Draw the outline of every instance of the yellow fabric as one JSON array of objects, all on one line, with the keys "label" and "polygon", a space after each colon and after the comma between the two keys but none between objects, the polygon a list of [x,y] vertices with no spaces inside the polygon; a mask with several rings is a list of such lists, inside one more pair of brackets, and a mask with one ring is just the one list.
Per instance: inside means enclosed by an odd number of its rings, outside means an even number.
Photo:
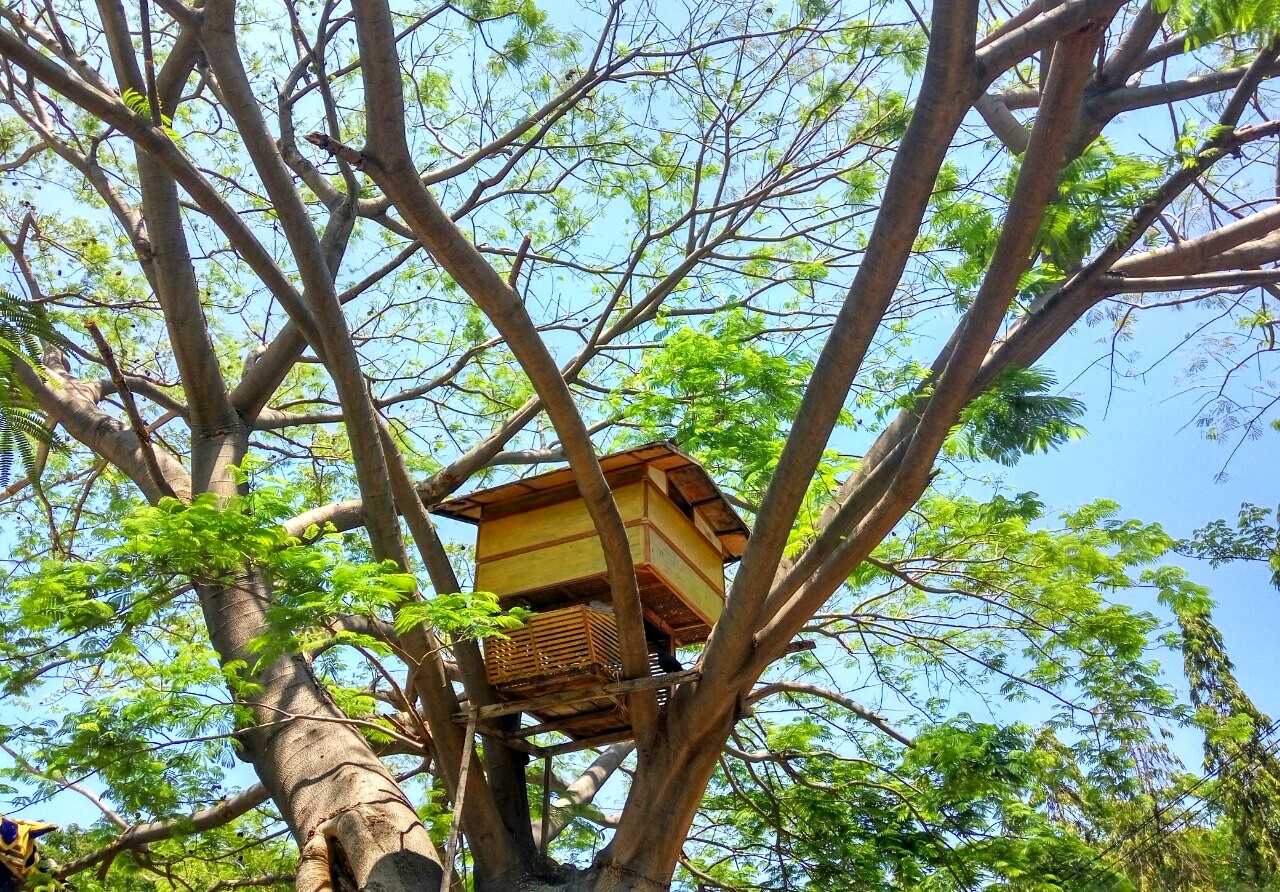
[{"label": "yellow fabric", "polygon": [[0,816],[0,866],[9,872],[21,885],[35,869],[38,861],[35,838],[56,829],[55,825]]}]

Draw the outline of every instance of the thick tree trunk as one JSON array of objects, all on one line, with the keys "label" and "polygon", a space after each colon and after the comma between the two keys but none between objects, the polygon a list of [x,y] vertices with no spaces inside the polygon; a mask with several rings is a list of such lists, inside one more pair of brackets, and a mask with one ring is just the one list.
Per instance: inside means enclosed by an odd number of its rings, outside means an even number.
[{"label": "thick tree trunk", "polygon": [[731,716],[727,713],[713,730],[696,739],[670,734],[671,724],[667,725],[668,734],[652,748],[649,770],[636,774],[615,838],[594,865],[591,889],[595,892],[650,892],[668,887],[694,817],[718,760],[731,726]]},{"label": "thick tree trunk", "polygon": [[[326,889],[323,883],[344,878],[355,887],[370,892],[405,892],[438,889],[441,873],[439,858],[411,803],[358,731],[351,726],[317,681],[304,656],[290,655],[275,660],[253,678],[258,687],[242,700],[252,709],[255,724],[241,735],[246,753],[305,855],[299,874],[299,888]],[[251,572],[232,585],[202,588],[200,599],[213,642],[224,663],[248,657],[247,644],[264,626],[268,587]]]}]

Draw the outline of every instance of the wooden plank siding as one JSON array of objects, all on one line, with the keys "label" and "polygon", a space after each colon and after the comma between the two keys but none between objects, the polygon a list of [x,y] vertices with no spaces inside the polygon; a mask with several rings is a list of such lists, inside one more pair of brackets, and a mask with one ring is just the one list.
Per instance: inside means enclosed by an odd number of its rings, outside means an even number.
[{"label": "wooden plank siding", "polygon": [[[714,624],[723,609],[725,555],[714,535],[702,529],[663,493],[664,476],[655,468],[644,479],[616,488],[614,495],[627,530],[633,560],[642,576],[654,579],[689,610],[674,609],[671,598],[661,598],[645,605],[652,619],[663,627],[690,630],[681,639],[696,640],[697,628]],[[505,600],[550,589],[563,588],[608,600],[604,554],[582,499],[571,499],[481,522],[477,547],[476,589],[495,593]],[[599,580],[600,590],[592,592],[591,581]]]},{"label": "wooden plank siding", "polygon": [[707,579],[689,559],[688,555],[677,547],[657,527],[649,526],[647,530],[647,564],[650,570],[708,625],[713,625],[718,619],[724,607],[724,592],[715,588],[711,580]]},{"label": "wooden plank siding", "polygon": [[[524,593],[606,576],[606,568],[603,551],[597,536],[593,532],[552,541],[542,545],[533,545],[518,551],[508,551],[498,557],[477,561],[475,587],[479,591],[493,592],[505,600],[517,597]],[[643,563],[645,554],[646,524],[642,518],[630,522],[627,531],[633,562]],[[607,590],[601,590],[600,597],[607,601],[609,597]]]},{"label": "wooden plank siding", "polygon": [[714,537],[705,533],[669,500],[654,491],[646,501],[646,518],[684,559],[686,563],[698,573],[709,587],[723,596],[724,576],[724,564],[723,553]]},{"label": "wooden plank siding", "polygon": [[[482,562],[508,553],[525,551],[531,547],[580,536],[595,535],[594,525],[582,498],[575,498],[517,513],[491,519],[486,516],[479,527],[476,550],[477,560]],[[613,495],[624,522],[642,519],[644,513],[644,495],[641,481],[613,489]]]}]

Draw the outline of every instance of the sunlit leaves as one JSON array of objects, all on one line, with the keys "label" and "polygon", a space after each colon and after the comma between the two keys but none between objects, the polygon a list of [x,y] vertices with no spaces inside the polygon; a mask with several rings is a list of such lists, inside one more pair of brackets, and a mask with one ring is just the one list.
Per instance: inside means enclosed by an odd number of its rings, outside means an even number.
[{"label": "sunlit leaves", "polygon": [[[1142,570],[1169,550],[1173,540],[1158,526],[1118,518],[1116,505],[1100,500],[1063,516],[1057,529],[1047,525],[1042,504],[1028,494],[986,503],[938,494],[920,503],[921,521],[877,549],[878,560],[896,567],[911,583],[869,564],[849,581],[861,598],[887,585],[895,597],[878,605],[878,612],[895,617],[883,640],[890,646],[900,634],[910,644],[877,655],[895,661],[910,656],[922,665],[973,665],[985,685],[994,685],[1012,699],[1037,696],[1028,679],[1043,690],[1069,691],[1099,703],[1112,703],[1121,715],[1129,703],[1157,713],[1172,706],[1148,651],[1156,625],[1153,615],[1108,602],[1108,594],[1138,585]],[[863,643],[878,641],[881,632],[873,628],[864,632]],[[1061,718],[1070,725],[1076,718],[1069,710]],[[955,629],[945,617],[964,618]],[[932,636],[945,632],[945,644]],[[917,613],[934,619],[912,620]]]},{"label": "sunlit leaves", "polygon": [[990,388],[971,401],[961,413],[960,425],[948,444],[949,451],[972,459],[985,458],[1007,465],[1015,464],[1023,455],[1050,451],[1083,434],[1085,430],[1076,420],[1084,414],[1084,404],[1077,399],[1051,394],[1055,382],[1052,374],[1036,369],[1009,369]]},{"label": "sunlit leaves", "polygon": [[917,27],[894,27],[863,21],[852,23],[839,31],[839,39],[847,48],[846,52],[848,61],[855,62],[867,56],[897,56],[906,73],[916,73],[923,67],[927,45],[927,38]]},{"label": "sunlit leaves", "polygon": [[[1159,526],[1124,519],[1111,501],[1093,501],[1053,522],[1033,493],[982,500],[936,494],[926,497],[913,520],[850,579],[852,597],[828,608],[822,629],[842,636],[852,677],[868,673],[867,697],[877,697],[883,683],[910,701],[918,685],[920,701],[900,715],[921,724],[909,749],[883,748],[867,727],[838,719],[838,707],[807,704],[804,717],[742,733],[787,763],[781,768],[726,759],[707,809],[708,819],[740,856],[720,863],[711,844],[695,866],[717,878],[754,888],[790,882],[798,889],[931,889],[1115,890],[1136,888],[1121,870],[1147,870],[1098,854],[1149,816],[1153,805],[1173,799],[1177,773],[1151,718],[1176,723],[1189,720],[1162,676],[1156,657],[1161,623],[1154,614],[1112,602],[1112,594],[1157,582],[1162,590],[1175,585],[1179,570],[1155,565],[1174,543]],[[960,703],[1006,696],[1039,723],[1000,723],[971,719],[955,701],[924,698],[933,677],[945,677],[966,689]],[[1233,863],[1210,868],[1197,835],[1168,840],[1185,858],[1183,877],[1212,869],[1221,878],[1244,876]],[[924,715],[937,709],[935,724]]]},{"label": "sunlit leaves", "polygon": [[431,108],[438,110],[444,110],[448,108],[448,95],[450,87],[450,78],[448,74],[436,68],[428,68],[419,74],[416,84],[419,101]]},{"label": "sunlit leaves", "polygon": [[640,372],[617,399],[617,406],[647,439],[669,438],[716,469],[740,475],[744,487],[760,488],[779,456],[783,436],[799,404],[803,386],[809,374],[808,363],[770,352],[759,337],[764,327],[762,318],[735,310],[707,325],[679,327],[666,336],[661,348],[648,356]]},{"label": "sunlit leaves", "polygon": [[[154,119],[150,102],[146,95],[136,90],[126,87],[122,92],[121,97],[126,106],[135,114],[150,121]],[[181,143],[181,138],[173,127],[173,119],[168,115],[162,113],[159,117],[159,125],[162,131],[172,140],[176,143]]]},{"label": "sunlit leaves", "polygon": [[397,631],[402,633],[423,625],[442,631],[457,639],[473,639],[501,636],[504,632],[520,628],[531,614],[524,608],[502,608],[495,593],[478,591],[440,594],[428,599],[404,604],[398,608],[394,624]]},{"label": "sunlit leaves", "polygon": [[[926,890],[1011,889],[1063,892],[1085,887],[1068,882],[1096,866],[1097,850],[1030,804],[1041,789],[1055,780],[1062,754],[1045,748],[1026,725],[999,726],[962,716],[918,735],[911,749],[843,756],[814,722],[798,721],[770,730],[767,746],[785,766],[780,770],[726,759],[706,811],[740,856],[732,859],[711,859],[717,848],[708,846],[696,866],[721,882],[747,888],[783,888],[886,892],[905,888]],[[1101,871],[1099,888],[1126,889],[1110,871]]]},{"label": "sunlit leaves", "polygon": [[[413,155],[448,213],[503,274],[524,235],[533,245],[517,290],[559,363],[600,347],[569,379],[598,444],[671,437],[695,455],[750,509],[767,485],[830,322],[857,271],[880,261],[863,253],[886,173],[917,100],[927,36],[900,7],[815,3],[618,10],[627,24],[600,44],[607,75],[542,125],[527,117],[578,81],[591,59],[573,35],[592,41],[611,4],[568,10],[524,0],[468,0],[419,19],[413,5],[397,9]],[[791,703],[804,716],[752,725],[753,745],[796,755],[792,768],[726,769],[714,805],[769,866],[710,858],[697,862],[721,882],[748,888],[1054,888],[1093,855],[1104,817],[1150,804],[1131,794],[1155,745],[1145,718],[1183,719],[1152,655],[1160,619],[1108,596],[1158,579],[1140,575],[1169,545],[1160,529],[1126,520],[1101,501],[1056,521],[1032,493],[967,498],[931,492],[807,631],[840,649],[792,656],[787,672],[834,675],[886,695],[919,743],[910,755],[815,702]],[[428,627],[446,639],[498,636],[520,621],[486,593],[441,592],[419,601],[414,576],[368,558],[368,540],[312,529],[298,542],[278,528],[285,516],[355,494],[342,425],[255,427],[248,447],[280,465],[288,490],[245,478],[249,498],[138,509],[118,472],[53,456],[52,501],[22,504],[21,573],[6,589],[0,675],[13,699],[41,704],[22,734],[51,763],[98,772],[116,800],[143,811],[148,782],[163,810],[195,801],[235,726],[226,690],[252,697],[261,660],[302,652],[342,711],[375,723],[384,691],[361,676],[377,658],[396,661],[395,637]],[[402,231],[361,175],[363,202],[346,261],[334,270],[369,381],[419,477],[477,443],[532,394],[528,381],[458,285],[424,258],[377,279],[378,266],[404,247]],[[842,415],[790,533],[789,558],[812,541],[827,498],[858,465],[873,429],[928,394],[930,350],[983,283],[1017,164],[970,134],[958,142],[892,304],[847,395],[859,416]],[[64,259],[34,261],[56,307],[88,302],[119,325],[123,365],[174,399],[181,369],[159,341],[155,290],[98,204],[91,186],[47,152],[24,164],[23,183],[45,176],[95,215],[88,223],[47,221],[42,237]],[[1160,170],[1098,142],[1066,171],[1011,311],[1069,276],[1123,220]],[[334,18],[309,69],[292,40],[244,40],[253,90],[300,125],[335,115],[342,137],[359,146],[365,127],[350,19]],[[1077,436],[1080,407],[1039,371],[1010,373],[968,408],[949,446],[951,458],[1009,463]],[[280,312],[203,214],[182,210],[220,362],[230,383],[280,327]],[[178,115],[200,165],[288,277],[298,268],[217,92],[196,86]],[[246,568],[258,571],[267,604],[253,649],[219,667],[188,583],[236,584]],[[127,203],[138,200],[126,138],[85,117],[63,117],[52,93],[50,126],[86,147]],[[332,383],[311,353],[270,401],[282,411],[334,413]],[[192,417],[144,395],[160,447],[188,460]],[[1250,722],[1198,712],[1197,719],[1222,743],[1243,741]],[[1217,28],[1258,19],[1248,4],[1229,0],[1204,12]],[[313,224],[340,207],[304,172]],[[193,860],[230,858],[234,840],[208,833]],[[555,446],[540,417],[509,448]],[[46,507],[55,533],[84,519],[68,543],[39,541]],[[328,158],[290,162],[346,188]],[[224,876],[201,862],[180,880],[207,889]],[[436,791],[422,807],[441,834],[449,821]],[[968,697],[1000,715],[989,723],[962,718]],[[1271,320],[1259,311],[1233,319],[1260,338]],[[0,149],[32,146],[23,129],[4,128]],[[1014,726],[1002,700],[1043,715]],[[101,56],[83,21],[69,41]],[[271,36],[275,20],[248,19],[249,37]],[[135,90],[123,98],[137,116],[153,112]],[[321,11],[302,3],[303,34]],[[440,160],[466,171],[439,180]],[[582,832],[577,844],[594,849],[600,834]],[[156,858],[178,857],[178,846],[156,846]],[[100,476],[75,503],[85,472]],[[126,867],[122,884],[151,882]],[[500,464],[479,476],[520,473]],[[333,77],[318,90],[321,61]]]},{"label": "sunlit leaves", "polygon": [[955,259],[947,264],[945,272],[949,284],[956,289],[958,302],[966,305],[972,292],[980,282],[994,246],[997,234],[995,214],[980,201],[966,195],[960,184],[960,171],[952,165],[944,165],[939,175],[935,191],[933,219],[934,229],[933,235],[925,240],[926,245],[935,245],[953,254]]},{"label": "sunlit leaves", "polygon": [[[1161,166],[1137,156],[1115,151],[1105,139],[1095,140],[1064,168],[1055,199],[1046,207],[1035,249],[1038,259],[1023,278],[1021,291],[1025,298],[1034,296],[1078,266],[1102,238],[1113,233],[1145,198],[1150,187],[1165,174]],[[922,240],[922,247],[942,249],[948,256],[943,270],[946,284],[955,290],[958,305],[966,306],[981,283],[998,239],[1002,208],[982,199],[962,185],[960,169],[945,165],[939,176],[933,204],[933,232]],[[1015,163],[1001,182],[995,196],[1004,202],[1010,198],[1020,165]]]},{"label": "sunlit leaves", "polygon": [[1178,543],[1179,550],[1194,557],[1206,560],[1214,567],[1233,561],[1247,561],[1268,563],[1272,571],[1272,583],[1280,589],[1280,513],[1245,502],[1241,507],[1234,524],[1218,519],[1195,531],[1192,536]]},{"label": "sunlit leaves", "polygon": [[400,623],[406,629],[430,620],[451,634],[480,637],[520,624],[520,618],[499,609],[493,597],[444,594],[425,602],[413,602],[418,580],[389,562],[377,563],[351,558],[340,535],[323,536],[309,543],[290,536],[277,523],[290,502],[283,492],[262,486],[252,496],[220,502],[207,493],[186,504],[167,498],[155,506],[139,506],[122,519],[114,544],[102,551],[97,561],[46,561],[40,571],[15,583],[19,608],[32,628],[54,627],[66,633],[84,633],[116,619],[139,625],[171,599],[173,590],[192,582],[198,585],[240,585],[253,572],[269,584],[272,596],[266,611],[269,626],[256,639],[255,652],[260,660],[321,645],[333,636],[328,622],[346,615],[375,616],[414,603]]},{"label": "sunlit leaves", "polygon": [[1057,197],[1046,209],[1039,236],[1039,248],[1056,267],[1063,271],[1077,268],[1098,237],[1113,232],[1146,197],[1148,190],[1163,177],[1163,167],[1139,157],[1115,151],[1105,139],[1095,141],[1066,166],[1059,184]]},{"label": "sunlit leaves", "polygon": [[1167,11],[1174,26],[1186,32],[1186,43],[1189,48],[1197,48],[1228,34],[1251,35],[1262,37],[1273,36],[1280,27],[1280,7],[1266,0],[1168,0],[1161,0],[1156,5],[1160,11]]},{"label": "sunlit leaves", "polygon": [[502,73],[507,66],[521,68],[529,61],[536,50],[555,47],[560,39],[559,33],[547,23],[547,14],[532,0],[470,0],[465,6],[472,17],[478,20],[504,20],[511,25],[510,33],[500,51],[491,56],[490,67],[494,73]]}]

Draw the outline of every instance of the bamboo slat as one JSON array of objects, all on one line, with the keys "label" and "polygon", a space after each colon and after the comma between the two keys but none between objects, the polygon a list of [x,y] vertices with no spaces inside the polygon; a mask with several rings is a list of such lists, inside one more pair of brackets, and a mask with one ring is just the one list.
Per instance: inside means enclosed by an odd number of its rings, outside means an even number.
[{"label": "bamboo slat", "polygon": [[500,690],[509,690],[545,679],[558,678],[568,688],[576,681],[589,684],[616,679],[620,675],[621,659],[615,624],[611,615],[580,604],[534,615],[526,626],[510,633],[506,639],[492,639],[485,644],[486,669],[491,685]]}]

